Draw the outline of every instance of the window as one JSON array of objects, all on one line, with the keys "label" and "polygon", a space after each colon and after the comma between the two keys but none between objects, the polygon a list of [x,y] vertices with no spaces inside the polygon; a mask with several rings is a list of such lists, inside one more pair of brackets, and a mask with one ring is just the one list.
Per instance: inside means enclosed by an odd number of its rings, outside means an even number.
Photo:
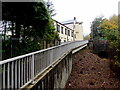
[{"label": "window", "polygon": [[63,27],[61,27],[61,32],[63,35]]},{"label": "window", "polygon": [[67,35],[67,29],[65,27],[65,35]]},{"label": "window", "polygon": [[60,32],[60,25],[57,24],[57,31]]},{"label": "window", "polygon": [[68,30],[68,36],[70,36],[70,30]]}]

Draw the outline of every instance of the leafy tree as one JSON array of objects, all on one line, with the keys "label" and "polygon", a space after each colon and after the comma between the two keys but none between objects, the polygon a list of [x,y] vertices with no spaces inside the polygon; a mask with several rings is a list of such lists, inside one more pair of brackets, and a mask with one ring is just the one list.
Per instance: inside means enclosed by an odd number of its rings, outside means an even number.
[{"label": "leafy tree", "polygon": [[89,40],[90,39],[90,35],[86,35],[84,38],[84,40]]},{"label": "leafy tree", "polygon": [[110,22],[116,25],[118,25],[118,16],[116,15],[114,15],[109,18]]},{"label": "leafy tree", "polygon": [[103,21],[103,16],[102,16],[95,18],[92,23],[91,26],[91,37],[94,38],[98,38],[102,35],[101,34],[99,26]]},{"label": "leafy tree", "polygon": [[113,58],[118,60],[120,63],[120,54],[119,56],[120,50],[120,35],[119,28],[118,27],[120,23],[118,23],[119,21],[119,19],[117,15],[114,15],[112,16],[108,19],[104,19],[100,17],[99,18],[95,18],[93,22],[92,23],[91,28],[93,37],[92,38],[104,39],[105,40],[109,41],[109,46],[111,49],[112,50],[113,50],[115,56],[113,56]]},{"label": "leafy tree", "polygon": [[99,27],[100,27],[100,32],[101,30],[104,39],[108,40],[110,44],[109,47],[113,49],[115,51],[113,52],[117,54],[114,56],[113,57],[114,59],[120,62],[119,58],[120,60],[119,54],[120,50],[119,45],[120,40],[119,42],[120,38],[119,33],[120,35],[119,31],[118,26],[118,16],[114,15],[111,17],[109,18],[111,19],[104,19],[102,23],[101,23]]},{"label": "leafy tree", "polygon": [[44,34],[43,38],[47,38],[45,39],[49,40],[59,39],[59,37],[58,33],[55,31],[54,22],[52,18],[49,20],[48,28],[49,26],[49,30],[46,30],[48,31]]},{"label": "leafy tree", "polygon": [[111,21],[107,19],[104,19],[102,23],[101,23],[99,27],[100,27],[100,31],[101,31],[104,38],[104,39],[112,41],[110,40],[117,40],[118,38],[118,25],[115,24],[115,21]]},{"label": "leafy tree", "polygon": [[51,16],[55,16],[56,15],[53,3],[52,2],[48,0],[46,3],[46,8],[47,6],[48,11]]},{"label": "leafy tree", "polygon": [[[59,38],[57,34],[54,29],[54,26],[52,26],[52,22],[50,14],[49,14],[44,2],[42,1],[39,2],[3,2],[2,5],[3,12],[2,14],[3,18],[3,22],[11,22],[9,26],[10,26],[10,28],[9,30],[12,32],[11,41],[9,41],[3,40],[3,48],[4,54],[3,54],[5,58],[9,58],[9,56],[7,57],[8,54],[6,53],[9,51],[11,51],[10,47],[12,43],[12,55],[14,55],[15,56],[31,52],[38,50],[41,48],[39,43],[41,38],[52,40],[56,38],[57,37]],[[4,29],[5,32],[7,29]],[[17,39],[18,40],[13,40],[13,39]],[[14,56],[10,56],[12,57]]]}]

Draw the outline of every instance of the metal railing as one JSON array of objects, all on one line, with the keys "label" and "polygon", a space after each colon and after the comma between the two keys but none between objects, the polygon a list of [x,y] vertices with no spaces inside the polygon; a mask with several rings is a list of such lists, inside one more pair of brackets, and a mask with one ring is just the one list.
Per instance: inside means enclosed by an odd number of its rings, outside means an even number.
[{"label": "metal railing", "polygon": [[0,61],[0,89],[9,88],[14,88],[18,89],[23,87],[32,81],[35,77],[49,66],[53,64],[52,63],[59,59],[61,57],[69,51],[77,47],[84,45],[88,43],[88,41],[73,41],[75,42],[70,42],[56,46],[46,49],[45,49],[38,51],[34,52],[24,55],[9,59],[2,61]]}]

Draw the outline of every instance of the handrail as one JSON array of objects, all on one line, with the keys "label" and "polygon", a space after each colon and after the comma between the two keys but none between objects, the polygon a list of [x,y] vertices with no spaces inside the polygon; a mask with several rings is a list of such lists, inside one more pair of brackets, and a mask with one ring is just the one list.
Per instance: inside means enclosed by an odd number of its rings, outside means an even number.
[{"label": "handrail", "polygon": [[[23,58],[27,56],[28,56],[39,53],[49,50],[62,46],[67,45],[71,43],[74,43],[72,42],[67,42],[69,43],[64,43],[60,45],[51,47],[46,49],[41,50],[33,52],[23,55],[11,58],[1,61],[0,60],[0,65],[3,64],[13,61],[19,59]],[[81,40],[79,41],[74,41],[77,42],[83,42]],[[87,41],[86,39],[85,41]]]},{"label": "handrail", "polygon": [[1,61],[0,62],[0,67],[2,68],[2,72],[0,72],[0,78],[3,78],[1,82],[0,80],[0,86],[2,86],[2,88],[0,88],[0,89],[5,88],[19,88],[33,80],[35,76],[45,69],[46,68],[51,64],[57,60],[66,53],[70,50],[83,45],[88,43],[87,39],[86,41],[77,41],[65,43],[57,46],[52,47],[45,49],[30,53],[16,57],[8,59]]},{"label": "handrail", "polygon": [[[40,53],[51,49],[53,49],[57,47],[59,47],[67,44],[62,44],[62,45],[54,46],[49,48],[33,52],[23,55],[11,58],[2,61],[0,61],[0,65],[3,64],[19,59],[26,57],[27,56],[33,55],[38,53]],[[68,43],[67,43],[68,44]]]}]

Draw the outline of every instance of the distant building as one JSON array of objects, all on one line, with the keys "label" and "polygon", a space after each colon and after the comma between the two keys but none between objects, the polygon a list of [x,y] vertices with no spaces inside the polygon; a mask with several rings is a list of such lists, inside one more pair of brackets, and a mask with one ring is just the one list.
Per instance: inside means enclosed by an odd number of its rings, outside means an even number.
[{"label": "distant building", "polygon": [[74,33],[73,29],[70,28],[64,25],[59,22],[54,20],[55,29],[58,33],[61,40],[61,42],[73,41],[73,36],[74,34],[73,31]]},{"label": "distant building", "polygon": [[76,18],[75,18],[72,20],[65,21],[61,23],[55,20],[54,21],[55,28],[58,33],[62,43],[63,42],[78,40],[83,40],[83,31],[82,22],[78,22],[77,23]]}]

